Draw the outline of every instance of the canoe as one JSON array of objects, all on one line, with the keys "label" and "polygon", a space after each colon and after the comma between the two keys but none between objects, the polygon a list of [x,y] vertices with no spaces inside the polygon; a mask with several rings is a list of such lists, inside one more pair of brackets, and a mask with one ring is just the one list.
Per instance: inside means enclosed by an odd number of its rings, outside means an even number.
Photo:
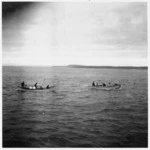
[{"label": "canoe", "polygon": [[48,90],[54,88],[56,86],[51,86],[48,88],[36,88],[33,86],[28,87],[24,88],[20,86],[18,86],[19,89],[17,90],[26,91],[37,91]]},{"label": "canoe", "polygon": [[93,89],[106,90],[114,90],[122,88],[121,87],[121,85],[119,84],[115,84],[117,85],[109,86],[105,86],[99,85],[95,86],[91,86],[89,87]]}]

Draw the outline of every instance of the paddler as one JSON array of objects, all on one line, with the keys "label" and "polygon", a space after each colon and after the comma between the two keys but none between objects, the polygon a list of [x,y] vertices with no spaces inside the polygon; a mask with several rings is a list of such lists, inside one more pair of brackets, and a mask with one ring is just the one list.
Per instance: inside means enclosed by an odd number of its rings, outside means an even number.
[{"label": "paddler", "polygon": [[49,89],[50,87],[48,84],[46,88]]},{"label": "paddler", "polygon": [[36,85],[34,85],[37,90],[37,83],[34,84]]},{"label": "paddler", "polygon": [[93,80],[92,86],[95,86],[95,82]]},{"label": "paddler", "polygon": [[24,80],[21,84],[21,85],[24,89],[25,85]]}]

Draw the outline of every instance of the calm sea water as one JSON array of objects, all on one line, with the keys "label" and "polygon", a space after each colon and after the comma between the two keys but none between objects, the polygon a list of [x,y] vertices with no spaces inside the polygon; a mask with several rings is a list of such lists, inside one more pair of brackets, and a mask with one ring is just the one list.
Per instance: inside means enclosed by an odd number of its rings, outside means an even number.
[{"label": "calm sea water", "polygon": [[[103,69],[81,68],[57,67],[3,67],[3,147],[147,147],[148,143],[148,69]],[[93,80],[99,79],[103,81],[116,82],[121,83],[122,87],[120,90],[114,90],[110,91],[91,89],[89,87]],[[57,86],[53,89],[44,91],[19,91],[17,87],[23,80],[28,84],[34,84],[37,82],[45,87],[48,84]]]}]

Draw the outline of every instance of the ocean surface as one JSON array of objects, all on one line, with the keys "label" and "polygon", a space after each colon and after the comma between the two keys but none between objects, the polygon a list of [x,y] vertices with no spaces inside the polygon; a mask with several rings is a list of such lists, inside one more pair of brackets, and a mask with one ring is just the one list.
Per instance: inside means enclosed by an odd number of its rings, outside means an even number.
[{"label": "ocean surface", "polygon": [[[3,124],[3,147],[40,147],[44,148],[53,147],[63,148],[68,147],[135,147],[148,147],[148,69],[134,69],[104,68],[95,69],[93,68],[82,68],[60,67],[8,67],[4,66],[2,71],[3,89],[2,88]],[[93,89],[88,86],[95,80],[101,80],[105,82],[116,82],[122,85],[121,89],[117,90],[103,90]],[[49,90],[37,91],[20,91],[17,86],[23,81],[33,86],[37,81],[41,86],[54,85],[57,87]]]}]

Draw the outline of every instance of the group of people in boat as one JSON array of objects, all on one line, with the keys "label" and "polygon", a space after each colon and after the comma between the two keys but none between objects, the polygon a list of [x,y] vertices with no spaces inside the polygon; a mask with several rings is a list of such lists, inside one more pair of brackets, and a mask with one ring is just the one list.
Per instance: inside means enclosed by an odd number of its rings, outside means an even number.
[{"label": "group of people in boat", "polygon": [[99,86],[106,87],[110,87],[119,86],[119,84],[115,83],[114,84],[110,83],[106,84],[108,83],[99,83],[95,81],[93,81],[92,85],[93,87],[97,86],[95,87]]},{"label": "group of people in boat", "polygon": [[[35,83],[34,86],[27,86],[27,84],[25,84],[24,80],[21,84],[21,87],[25,89],[31,89],[29,88],[34,89],[43,89],[43,87],[41,86],[38,87],[38,85],[37,87],[38,83]],[[51,87],[48,85],[47,84],[46,89],[49,89]]]}]

